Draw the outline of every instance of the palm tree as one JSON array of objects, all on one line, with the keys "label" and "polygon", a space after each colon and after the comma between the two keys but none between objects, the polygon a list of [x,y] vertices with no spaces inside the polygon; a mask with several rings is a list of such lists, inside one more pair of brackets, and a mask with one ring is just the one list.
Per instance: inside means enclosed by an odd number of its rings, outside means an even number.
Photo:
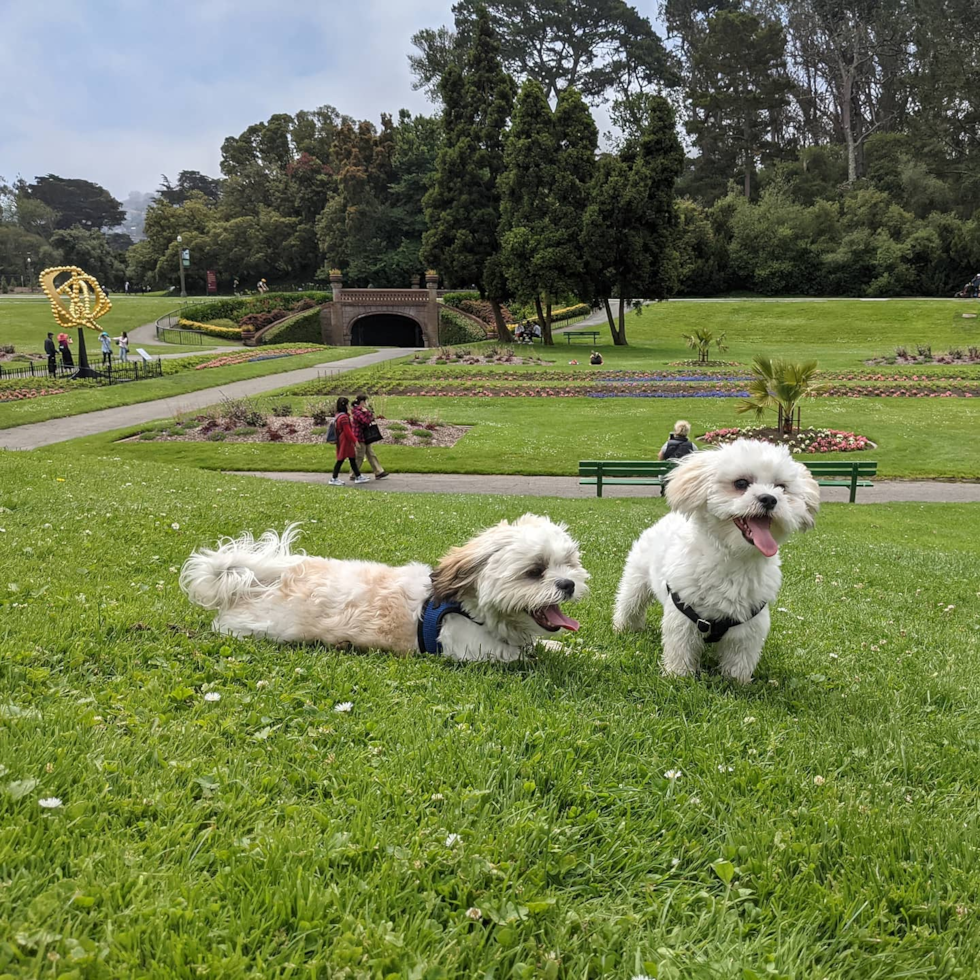
[{"label": "palm tree", "polygon": [[800,402],[805,398],[813,397],[822,386],[815,381],[818,373],[816,361],[795,362],[758,357],[753,361],[753,377],[748,386],[749,398],[741,402],[736,410],[740,413],[753,412],[760,418],[768,410],[778,410],[777,428],[785,435],[791,435],[794,427],[794,415]]},{"label": "palm tree", "polygon": [[688,348],[698,351],[698,362],[702,363],[708,360],[710,348],[713,342],[720,352],[729,349],[723,343],[726,335],[724,332],[716,338],[712,330],[708,328],[698,328],[690,335],[682,335]]}]

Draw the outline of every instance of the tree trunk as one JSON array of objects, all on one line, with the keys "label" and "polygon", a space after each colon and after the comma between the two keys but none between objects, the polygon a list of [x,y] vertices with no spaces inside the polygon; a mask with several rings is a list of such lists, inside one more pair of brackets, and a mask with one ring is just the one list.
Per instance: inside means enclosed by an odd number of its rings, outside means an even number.
[{"label": "tree trunk", "polygon": [[857,161],[857,146],[854,129],[853,110],[853,102],[854,70],[849,66],[842,66],[841,75],[841,123],[846,146],[848,166],[848,184],[853,184],[857,179],[858,174]]},{"label": "tree trunk", "polygon": [[540,295],[536,295],[534,300],[538,324],[540,325],[542,333],[542,342],[547,343],[544,338],[545,336],[545,317]]},{"label": "tree trunk", "polygon": [[751,146],[751,131],[748,121],[746,120],[743,134],[745,141],[744,172],[744,195],[747,201],[751,200],[751,190],[752,164],[753,160]]},{"label": "tree trunk", "polygon": [[619,346],[628,346],[626,334],[625,319],[626,308],[629,301],[623,297],[619,297],[618,322],[619,324],[618,335],[614,337],[614,345]]},{"label": "tree trunk", "polygon": [[[547,346],[554,346],[554,341],[552,331],[552,298],[550,292],[545,292],[545,303],[544,318],[542,322],[542,336],[543,344]],[[539,301],[539,311],[540,309],[540,299]]]},{"label": "tree trunk", "polygon": [[611,305],[608,299],[603,299],[602,301],[606,314],[608,323],[610,328],[611,336],[614,345],[620,345],[619,335],[614,315],[612,311]]},{"label": "tree trunk", "polygon": [[489,301],[491,305],[498,341],[502,343],[513,343],[513,338],[503,318],[500,301],[491,298]]}]

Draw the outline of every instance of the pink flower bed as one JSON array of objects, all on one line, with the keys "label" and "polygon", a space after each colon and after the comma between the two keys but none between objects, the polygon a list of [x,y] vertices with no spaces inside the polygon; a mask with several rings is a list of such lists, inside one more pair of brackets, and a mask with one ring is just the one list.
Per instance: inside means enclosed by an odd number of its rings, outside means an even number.
[{"label": "pink flower bed", "polygon": [[732,442],[740,438],[755,439],[787,446],[791,452],[813,454],[835,452],[854,452],[876,447],[876,444],[864,436],[848,431],[828,429],[803,429],[790,436],[782,434],[774,428],[762,427],[753,427],[741,428],[736,427],[715,430],[705,433],[700,442],[709,445],[720,445]]}]

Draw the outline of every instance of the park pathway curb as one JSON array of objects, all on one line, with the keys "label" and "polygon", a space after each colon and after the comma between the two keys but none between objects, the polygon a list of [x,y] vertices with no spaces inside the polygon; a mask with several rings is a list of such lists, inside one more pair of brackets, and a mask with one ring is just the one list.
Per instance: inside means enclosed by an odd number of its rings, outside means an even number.
[{"label": "park pathway curb", "polygon": [[[329,487],[327,492],[340,493],[346,488],[352,493],[367,490],[382,492],[424,493],[445,493],[555,497],[581,499],[595,499],[595,486],[580,486],[578,477],[394,473],[383,481],[342,488]],[[857,503],[917,502],[928,503],[949,503],[980,502],[980,483],[928,481],[877,481],[873,487],[859,489]],[[255,477],[284,481],[326,484],[332,474],[313,472],[224,471],[230,475]],[[630,486],[604,487],[604,499],[624,497],[661,499],[657,488]],[[823,503],[847,502],[848,488],[823,488],[820,493]]]},{"label": "park pathway curb", "polygon": [[332,376],[363,367],[402,357],[413,352],[415,348],[393,348],[300,369],[225,384],[171,397],[72,416],[0,430],[0,449],[27,450],[87,436],[94,435],[137,424],[171,417],[210,406],[224,398],[244,398],[313,380],[321,376]]}]

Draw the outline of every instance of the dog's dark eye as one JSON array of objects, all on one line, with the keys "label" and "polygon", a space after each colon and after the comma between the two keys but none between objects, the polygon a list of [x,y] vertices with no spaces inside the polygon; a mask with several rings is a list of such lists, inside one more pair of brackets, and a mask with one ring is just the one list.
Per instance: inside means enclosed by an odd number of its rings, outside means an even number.
[{"label": "dog's dark eye", "polygon": [[777,484],[776,487],[781,490],[786,491],[787,488],[785,484]]},{"label": "dog's dark eye", "polygon": [[747,490],[750,485],[748,479],[741,478],[734,481],[734,486],[738,491],[743,491]]},{"label": "dog's dark eye", "polygon": [[544,574],[545,570],[545,566],[541,565],[537,565],[528,570],[527,576],[531,578],[541,578]]}]

